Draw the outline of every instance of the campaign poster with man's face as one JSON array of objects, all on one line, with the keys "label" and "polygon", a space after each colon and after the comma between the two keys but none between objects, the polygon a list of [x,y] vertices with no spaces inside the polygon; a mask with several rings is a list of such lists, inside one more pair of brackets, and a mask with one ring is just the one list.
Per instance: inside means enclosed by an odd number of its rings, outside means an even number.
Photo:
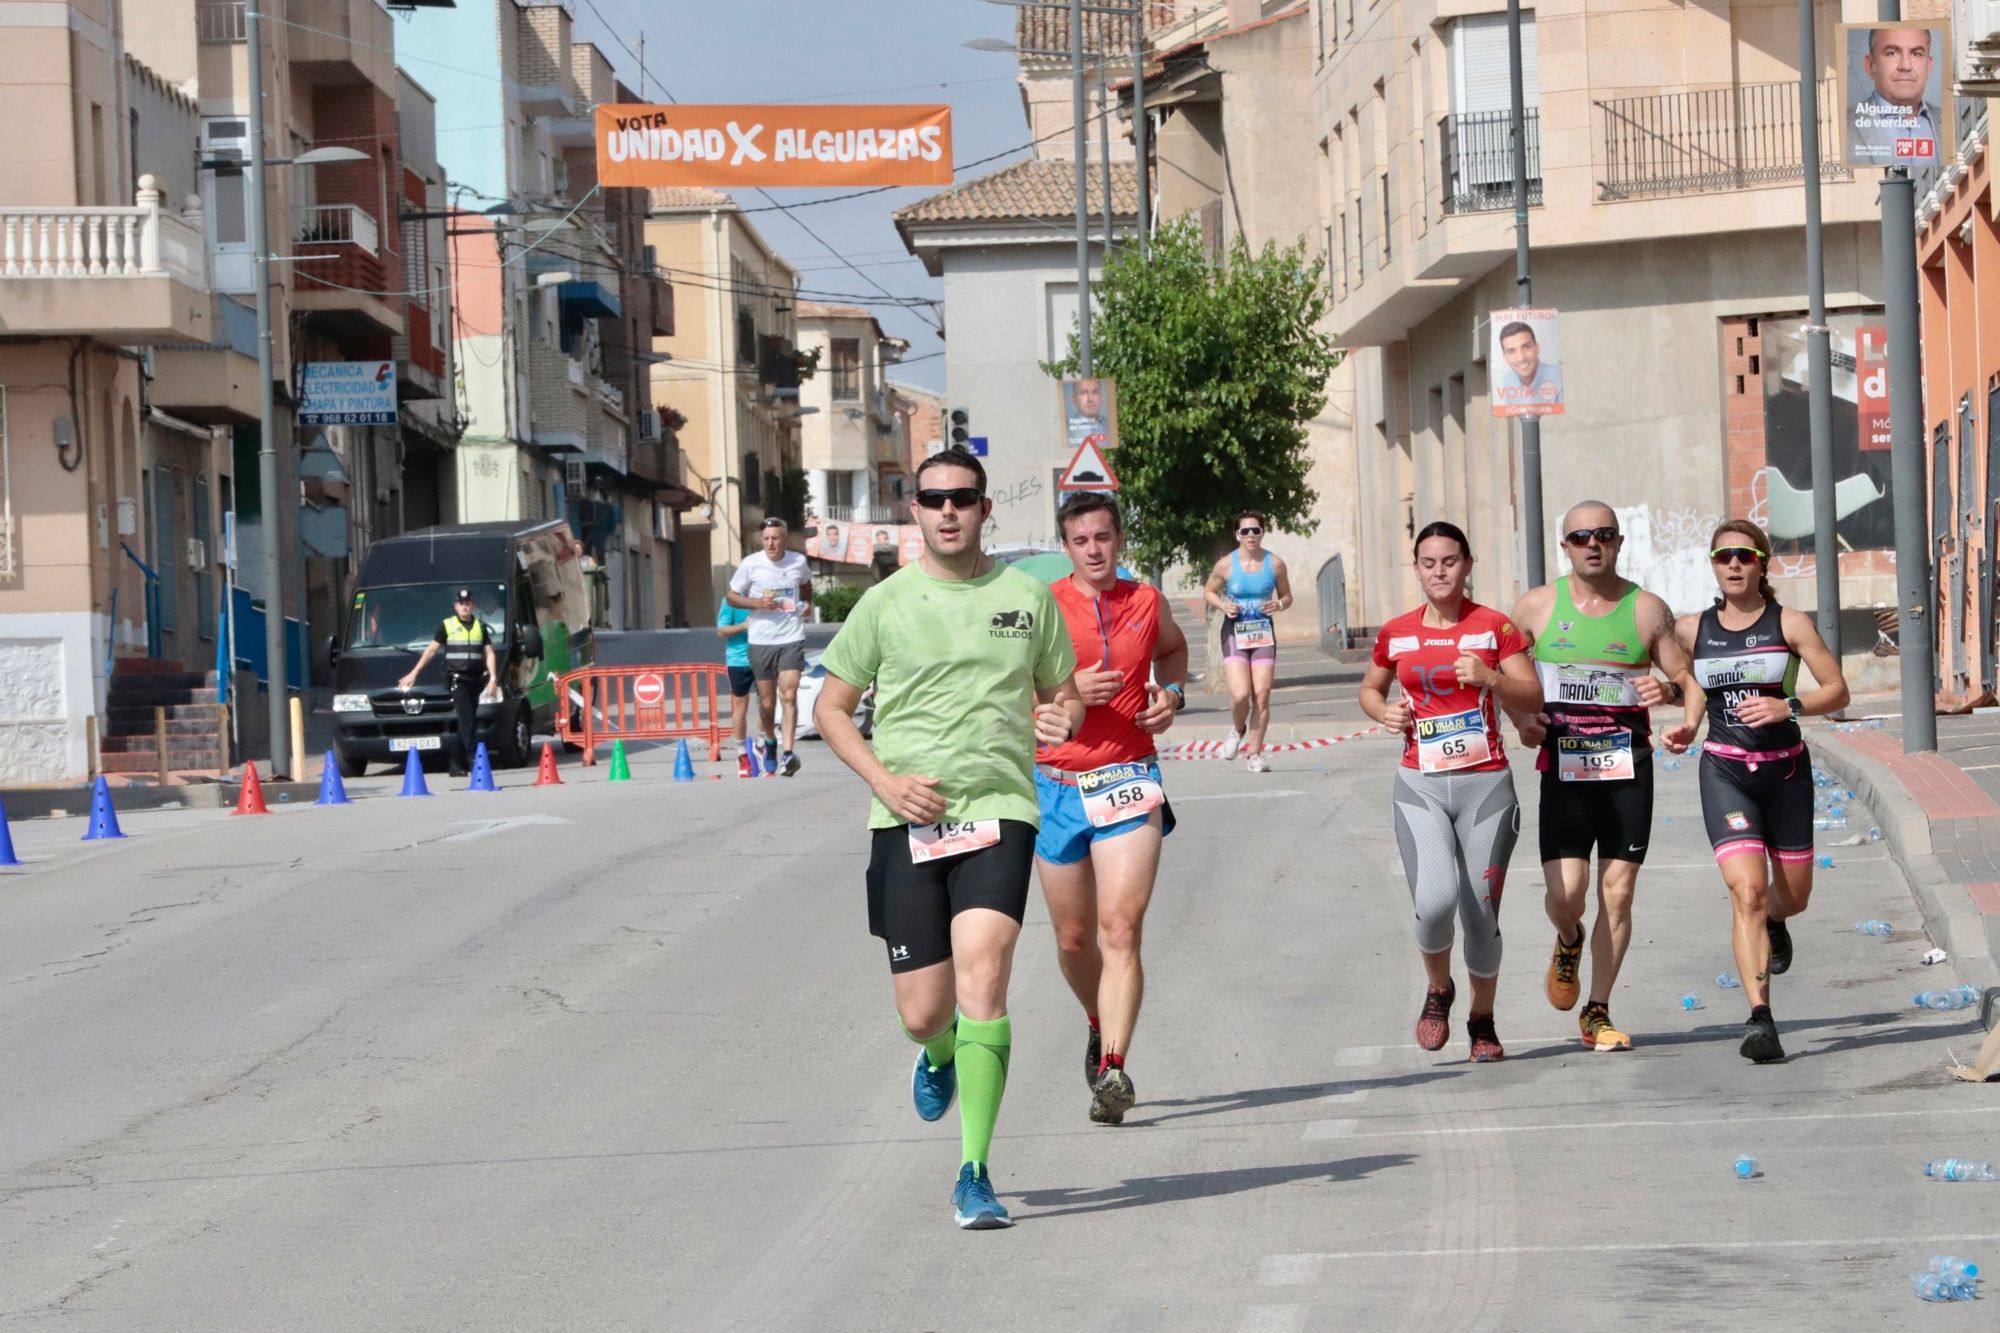
[{"label": "campaign poster with man's face", "polygon": [[1065,439],[1071,456],[1086,443],[1095,444],[1100,450],[1116,447],[1115,381],[1102,378],[1081,378],[1061,380],[1061,392]]},{"label": "campaign poster with man's face", "polygon": [[1560,415],[1565,411],[1557,310],[1546,308],[1518,308],[1492,311],[1490,318],[1489,382],[1492,411],[1495,417]]},{"label": "campaign poster with man's face", "polygon": [[1888,22],[1840,24],[1841,48],[1842,163],[1854,167],[1930,167],[1948,159],[1954,150],[1953,105],[1949,96],[1951,53],[1949,25],[1934,19],[1911,25]]}]

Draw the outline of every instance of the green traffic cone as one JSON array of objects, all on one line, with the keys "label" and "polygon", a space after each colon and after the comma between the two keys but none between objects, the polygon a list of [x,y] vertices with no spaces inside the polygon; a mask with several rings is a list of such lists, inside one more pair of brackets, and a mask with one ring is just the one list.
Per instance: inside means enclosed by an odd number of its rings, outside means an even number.
[{"label": "green traffic cone", "polygon": [[612,782],[631,781],[631,771],[623,742],[620,740],[613,743],[609,775],[607,780]]}]

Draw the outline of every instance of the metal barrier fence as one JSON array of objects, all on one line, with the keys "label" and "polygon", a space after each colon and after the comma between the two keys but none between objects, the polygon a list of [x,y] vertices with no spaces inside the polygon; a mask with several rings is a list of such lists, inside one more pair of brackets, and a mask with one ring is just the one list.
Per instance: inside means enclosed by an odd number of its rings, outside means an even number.
[{"label": "metal barrier fence", "polygon": [[617,741],[690,739],[707,743],[709,760],[720,764],[731,729],[722,700],[729,699],[727,667],[710,665],[588,667],[565,673],[556,680],[557,699],[573,701],[574,708],[557,706],[557,731],[562,741],[580,747],[585,765],[595,764],[595,747]]}]

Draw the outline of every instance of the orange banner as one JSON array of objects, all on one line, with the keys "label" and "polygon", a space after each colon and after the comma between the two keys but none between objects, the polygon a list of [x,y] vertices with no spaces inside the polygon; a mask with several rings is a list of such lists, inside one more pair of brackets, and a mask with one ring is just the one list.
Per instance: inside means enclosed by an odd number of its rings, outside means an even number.
[{"label": "orange banner", "polygon": [[700,186],[864,186],[947,185],[953,180],[950,108],[944,105],[823,106],[599,105],[595,121],[599,181],[606,187]]}]

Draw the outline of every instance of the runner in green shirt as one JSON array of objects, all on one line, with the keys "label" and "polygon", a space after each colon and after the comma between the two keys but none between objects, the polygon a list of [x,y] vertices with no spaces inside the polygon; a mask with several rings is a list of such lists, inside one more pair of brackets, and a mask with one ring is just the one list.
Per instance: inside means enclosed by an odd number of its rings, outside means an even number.
[{"label": "runner in green shirt", "polygon": [[[885,941],[899,1015],[906,1033],[922,1046],[911,1079],[919,1117],[935,1122],[960,1095],[962,1162],[952,1201],[960,1228],[985,1229],[1012,1225],[992,1188],[986,1164],[1012,1044],[1006,999],[1012,960],[1028,898],[1039,812],[1033,777],[1035,745],[1065,742],[1081,726],[1086,708],[1072,680],[1076,662],[1067,631],[1047,585],[985,557],[977,541],[991,509],[982,464],[965,451],[950,447],[919,465],[913,511],[924,537],[924,555],[863,595],[823,658],[827,673],[814,713],[817,727],[833,752],[873,789],[867,895],[870,931]],[[851,721],[860,696],[872,683],[877,691],[873,750]]]}]

